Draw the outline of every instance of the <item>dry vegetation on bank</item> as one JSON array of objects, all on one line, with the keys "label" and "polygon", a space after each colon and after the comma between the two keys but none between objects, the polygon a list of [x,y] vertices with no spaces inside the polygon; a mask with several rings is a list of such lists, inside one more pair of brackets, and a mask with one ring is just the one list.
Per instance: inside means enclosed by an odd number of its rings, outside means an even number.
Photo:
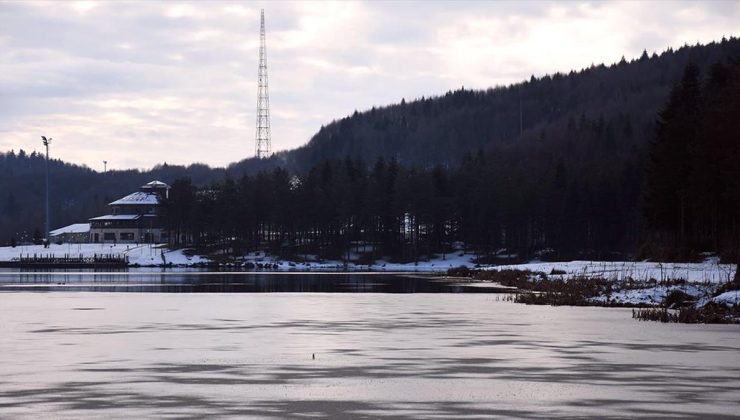
[{"label": "dry vegetation on bank", "polygon": [[688,323],[740,323],[740,306],[714,302],[713,298],[723,293],[737,289],[737,285],[733,283],[718,284],[706,282],[702,283],[690,283],[682,279],[668,279],[659,281],[654,279],[638,280],[630,278],[622,280],[577,276],[563,278],[563,272],[544,273],[525,270],[472,270],[461,267],[449,271],[448,275],[459,277],[466,277],[476,281],[491,282],[516,288],[515,302],[536,305],[550,305],[622,307],[633,307],[633,318],[641,320]]}]

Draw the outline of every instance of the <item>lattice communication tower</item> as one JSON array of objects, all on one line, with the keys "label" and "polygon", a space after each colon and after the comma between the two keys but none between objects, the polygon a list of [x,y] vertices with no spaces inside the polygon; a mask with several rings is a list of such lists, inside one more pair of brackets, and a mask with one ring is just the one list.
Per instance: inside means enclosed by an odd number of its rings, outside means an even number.
[{"label": "lattice communication tower", "polygon": [[260,38],[259,60],[258,75],[258,94],[257,105],[256,128],[255,154],[258,159],[266,158],[270,156],[271,142],[269,105],[267,65],[266,56],[265,27],[264,11],[262,8],[261,13]]}]

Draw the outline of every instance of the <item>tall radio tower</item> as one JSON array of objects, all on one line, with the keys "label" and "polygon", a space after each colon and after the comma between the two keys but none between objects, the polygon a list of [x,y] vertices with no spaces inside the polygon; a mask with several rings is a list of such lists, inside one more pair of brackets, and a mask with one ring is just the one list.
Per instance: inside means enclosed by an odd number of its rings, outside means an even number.
[{"label": "tall radio tower", "polygon": [[269,108],[268,79],[266,57],[265,26],[264,11],[262,8],[261,13],[260,38],[259,63],[258,72],[258,94],[257,105],[255,154],[258,159],[270,157],[271,141]]}]

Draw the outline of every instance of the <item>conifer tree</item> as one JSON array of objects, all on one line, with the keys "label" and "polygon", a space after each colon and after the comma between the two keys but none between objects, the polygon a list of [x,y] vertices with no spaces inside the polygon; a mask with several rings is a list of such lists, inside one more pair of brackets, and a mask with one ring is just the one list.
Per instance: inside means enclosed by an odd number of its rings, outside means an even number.
[{"label": "conifer tree", "polygon": [[650,223],[659,230],[678,233],[678,244],[685,246],[686,222],[688,218],[688,187],[691,174],[690,150],[697,142],[701,104],[699,68],[690,63],[685,69],[681,81],[671,92],[667,104],[659,113],[656,123],[655,138],[651,145],[647,170],[647,182],[645,194],[645,212]]}]

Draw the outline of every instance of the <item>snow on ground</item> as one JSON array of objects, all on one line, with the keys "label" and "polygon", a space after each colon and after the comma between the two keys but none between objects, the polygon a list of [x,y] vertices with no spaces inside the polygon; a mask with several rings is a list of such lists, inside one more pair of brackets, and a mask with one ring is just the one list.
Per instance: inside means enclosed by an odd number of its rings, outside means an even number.
[{"label": "snow on ground", "polygon": [[[554,262],[536,262],[525,264],[505,265],[486,268],[493,270],[527,270],[535,272],[543,272],[552,277],[565,279],[575,276],[580,276],[592,278],[596,277],[615,280],[626,280],[631,278],[638,281],[653,279],[657,280],[682,279],[692,282],[702,282],[723,283],[732,280],[735,270],[735,264],[720,264],[715,260],[709,260],[702,263],[670,263],[648,262],[611,262],[589,261]],[[566,274],[549,274],[555,272],[563,272]]]},{"label": "snow on ground", "polygon": [[417,271],[440,272],[445,272],[451,268],[463,266],[468,268],[472,268],[476,265],[473,261],[476,255],[470,254],[457,253],[453,254],[446,254],[444,259],[440,256],[428,261],[421,261],[414,263],[393,263],[382,260],[378,260],[372,266],[374,270],[383,271]]},{"label": "snow on ground", "polygon": [[163,245],[139,244],[96,244],[86,243],[84,244],[50,244],[49,248],[45,248],[41,245],[29,245],[13,247],[0,247],[0,261],[11,261],[18,258],[22,255],[27,256],[49,256],[62,257],[66,256],[87,258],[96,255],[128,255],[130,265],[153,266],[166,264],[181,265],[192,265],[207,262],[208,259],[198,256],[189,257],[181,250],[168,251]]},{"label": "snow on ground", "polygon": [[[186,266],[207,263],[208,259],[199,255],[189,256],[181,250],[168,251],[164,245],[136,244],[51,244],[48,249],[40,245],[29,245],[13,247],[0,247],[0,261],[10,261],[24,255],[86,257],[103,254],[126,255],[131,265],[150,266],[157,266],[167,264],[178,266]],[[267,255],[263,253],[248,253],[243,260],[246,263],[269,265],[278,271],[360,271],[364,270],[379,271],[407,271],[430,272],[444,272],[451,268],[462,266],[471,268],[475,266],[473,254],[455,253],[416,263],[393,263],[383,260],[379,260],[370,265],[363,265],[352,263],[345,264],[339,260],[333,260],[298,262],[293,262],[282,260],[275,256]]]},{"label": "snow on ground", "polygon": [[598,296],[592,299],[595,302],[605,303],[608,302],[638,305],[656,305],[662,303],[669,294],[675,290],[679,290],[695,298],[706,295],[710,292],[712,288],[703,287],[698,285],[690,284],[679,286],[659,286],[646,288],[622,290],[614,292],[607,296],[605,295]]},{"label": "snow on ground", "polygon": [[[575,276],[596,277],[618,280],[626,280],[631,278],[637,281],[652,279],[660,280],[677,279],[684,279],[690,282],[701,282],[722,283],[730,280],[734,277],[735,265],[729,264],[720,264],[715,260],[708,259],[705,263],[610,262],[579,261],[548,263],[536,262],[524,264],[481,267],[485,269],[496,270],[510,269],[543,272],[554,278],[567,278]],[[51,244],[49,248],[38,245],[30,245],[13,247],[0,247],[0,261],[9,261],[22,255],[35,255],[75,256],[91,257],[96,254],[120,254],[129,256],[130,265],[153,266],[168,264],[183,266],[203,264],[209,262],[207,258],[200,256],[188,256],[181,250],[169,251],[164,245],[108,244],[87,244]],[[460,251],[438,256],[427,261],[404,263],[395,263],[380,259],[370,266],[336,260],[315,261],[315,257],[307,256],[308,262],[291,262],[263,253],[249,253],[244,258],[244,263],[268,264],[280,271],[361,271],[365,270],[376,271],[445,272],[449,269],[461,266],[471,268],[476,267],[475,255]],[[566,274],[551,274],[555,270]]]},{"label": "snow on ground", "polygon": [[[593,298],[593,302],[606,303],[616,303],[638,305],[660,305],[672,291],[679,290],[696,299],[698,308],[711,301],[732,306],[738,298],[737,292],[728,292],[714,298],[711,296],[720,284],[733,280],[736,266],[732,264],[720,264],[717,258],[711,257],[702,263],[617,262],[579,261],[546,263],[538,262],[523,264],[489,267],[484,268],[491,270],[528,270],[534,272],[544,272],[551,278],[567,279],[577,276],[589,278],[603,278],[620,282],[630,280],[645,284],[645,288],[627,288]],[[646,281],[653,280],[663,281],[683,279],[688,283],[679,285],[648,285]]]},{"label": "snow on ground", "polygon": [[451,268],[462,266],[470,268],[475,266],[474,259],[476,255],[459,253],[441,255],[427,261],[404,263],[394,263],[380,259],[369,265],[350,262],[346,264],[339,260],[329,260],[315,261],[314,256],[303,256],[310,261],[302,262],[292,262],[281,260],[279,258],[261,253],[248,253],[244,259],[245,263],[274,265],[280,271],[386,271],[445,272]]},{"label": "snow on ground", "polygon": [[[208,258],[198,255],[186,255],[185,250],[181,249],[169,251],[165,248],[161,249],[151,249],[143,246],[138,255],[136,250],[132,250],[128,252],[130,264],[138,264],[142,266],[151,265],[161,265],[163,259],[166,264],[170,264],[178,266],[184,266],[204,264],[210,261]],[[161,255],[162,250],[166,251]]]},{"label": "snow on ground", "polygon": [[719,304],[723,304],[729,307],[740,305],[740,290],[732,290],[734,291],[729,291],[721,294],[713,298],[712,301]]}]

